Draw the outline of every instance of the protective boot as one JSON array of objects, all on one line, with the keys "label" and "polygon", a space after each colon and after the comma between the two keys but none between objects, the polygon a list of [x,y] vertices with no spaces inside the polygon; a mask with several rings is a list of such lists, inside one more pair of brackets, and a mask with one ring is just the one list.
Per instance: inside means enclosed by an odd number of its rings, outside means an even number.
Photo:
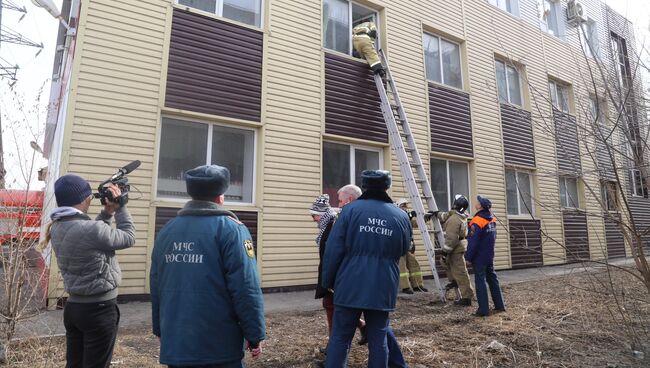
[{"label": "protective boot", "polygon": [[462,298],[460,299],[455,301],[454,303],[455,305],[464,306],[471,306],[471,299],[467,298]]},{"label": "protective boot", "polygon": [[448,291],[453,289],[454,288],[458,288],[458,284],[457,284],[456,280],[453,280],[445,286],[445,290]]}]

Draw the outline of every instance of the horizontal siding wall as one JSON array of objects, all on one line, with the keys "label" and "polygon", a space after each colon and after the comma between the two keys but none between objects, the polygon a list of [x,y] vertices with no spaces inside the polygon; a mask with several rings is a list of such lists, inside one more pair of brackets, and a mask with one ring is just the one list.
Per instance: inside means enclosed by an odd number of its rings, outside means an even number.
[{"label": "horizontal siding wall", "polygon": [[573,262],[589,260],[590,256],[588,236],[587,217],[585,213],[579,212],[565,212],[563,215],[564,237],[564,242],[566,249],[567,262]]},{"label": "horizontal siding wall", "polygon": [[431,136],[431,151],[439,153],[444,153],[467,157],[473,157],[472,125],[471,120],[470,97],[466,92],[440,86],[430,82],[428,86],[429,100],[429,109]]},{"label": "horizontal siding wall", "polygon": [[558,169],[565,172],[579,173],[581,170],[580,152],[578,140],[576,118],[570,115],[554,109],[553,113],[555,126],[555,132],[557,152],[558,162]]},{"label": "horizontal siding wall", "polygon": [[512,261],[512,269],[543,266],[543,253],[540,226],[540,222],[536,220],[519,220],[509,219],[510,242]]},{"label": "horizontal siding wall", "polygon": [[604,221],[605,227],[606,240],[607,248],[607,258],[611,259],[626,257],[625,240],[624,236],[619,227],[618,222],[621,218],[618,216],[614,217],[606,216]]},{"label": "horizontal siding wall", "polygon": [[259,121],[261,117],[262,71],[263,49],[263,33],[254,30],[183,10],[174,9],[169,56],[169,68],[167,77],[166,106],[180,109],[245,120]]},{"label": "horizontal siding wall", "polygon": [[629,204],[635,224],[637,234],[646,234],[642,238],[643,244],[645,248],[650,248],[650,199],[646,198],[630,196],[628,199]]},{"label": "horizontal siding wall", "polygon": [[[93,188],[121,166],[135,159],[142,161],[141,166],[129,175],[130,184],[142,194],[133,196],[128,206],[136,227],[136,243],[134,247],[116,252],[123,273],[120,294],[141,294],[147,292],[146,273],[148,258],[148,229],[150,221],[149,210],[152,199],[152,181],[157,127],[159,122],[159,100],[162,93],[161,84],[166,24],[170,2],[151,0],[135,2],[124,0],[95,0],[82,3],[81,20],[78,31],[79,43],[75,55],[79,68],[74,71],[77,85],[70,97],[75,100],[74,109],[70,112],[73,121],[69,131],[69,145],[63,154],[67,159],[67,165],[62,165],[61,175],[68,173],[78,174],[90,181]],[[49,298],[63,297],[63,287],[54,262],[51,270]],[[88,213],[94,214],[100,211],[98,200]]]},{"label": "horizontal siding wall", "polygon": [[535,146],[533,137],[531,116],[530,112],[524,110],[511,105],[502,103],[500,106],[503,135],[504,155],[505,163],[511,165],[518,165],[532,168],[536,166],[535,155]]},{"label": "horizontal siding wall", "polygon": [[325,132],[329,134],[341,135],[347,137],[374,141],[384,143],[388,143],[388,134],[381,110],[379,94],[376,88],[373,75],[366,62],[360,62],[326,52],[325,57]]},{"label": "horizontal siding wall", "polygon": [[[254,246],[257,248],[258,216],[258,212],[246,211],[232,211],[247,228],[251,234]],[[172,219],[176,217],[179,210],[179,208],[162,207],[157,207],[155,214],[155,234],[156,236],[163,227]]]}]

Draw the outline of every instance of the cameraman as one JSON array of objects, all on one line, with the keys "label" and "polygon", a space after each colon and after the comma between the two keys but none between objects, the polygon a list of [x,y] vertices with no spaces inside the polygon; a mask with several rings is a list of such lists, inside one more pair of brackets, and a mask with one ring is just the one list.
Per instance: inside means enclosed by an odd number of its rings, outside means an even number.
[{"label": "cameraman", "polygon": [[[58,207],[53,210],[50,216],[52,221],[48,228],[46,239],[51,241],[63,279],[65,290],[69,295],[64,308],[64,325],[66,329],[66,337],[67,349],[66,353],[67,367],[109,367],[117,334],[120,315],[116,300],[121,279],[121,271],[115,255],[115,251],[133,246],[135,242],[135,230],[132,218],[126,209],[119,204],[107,200],[104,208],[94,221],[86,214],[93,198],[91,187],[88,182],[79,176],[69,174],[61,177],[54,183],[54,191]],[[121,195],[120,188],[110,183],[107,187],[115,199]],[[116,220],[116,229],[111,226],[113,215]]]}]

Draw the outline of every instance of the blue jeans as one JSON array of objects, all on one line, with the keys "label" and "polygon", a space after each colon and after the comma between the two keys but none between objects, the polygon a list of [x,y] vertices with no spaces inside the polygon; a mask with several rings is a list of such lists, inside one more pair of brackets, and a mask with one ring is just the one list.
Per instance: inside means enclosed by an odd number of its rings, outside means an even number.
[{"label": "blue jeans", "polygon": [[365,318],[369,353],[368,368],[403,368],[407,367],[392,330],[389,326],[389,313],[382,311],[364,310],[335,306],[332,331],[327,349],[326,368],[343,368],[347,366],[347,360],[350,347],[359,319],[363,313]]},{"label": "blue jeans", "polygon": [[492,300],[496,310],[504,310],[505,306],[501,290],[493,264],[489,264],[487,265],[474,265],[476,294],[478,303],[478,307],[477,314],[485,316],[489,315],[489,303],[486,285],[486,280],[489,287]]}]

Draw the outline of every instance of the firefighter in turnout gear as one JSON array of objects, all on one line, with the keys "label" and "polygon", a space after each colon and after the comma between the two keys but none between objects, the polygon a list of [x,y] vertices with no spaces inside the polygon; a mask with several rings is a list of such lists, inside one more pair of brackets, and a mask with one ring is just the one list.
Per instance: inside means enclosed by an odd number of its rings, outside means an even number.
[{"label": "firefighter in turnout gear", "polygon": [[375,41],[377,36],[377,32],[375,23],[371,21],[364,22],[354,27],[352,31],[353,34],[352,39],[354,48],[360,56],[364,58],[368,63],[371,69],[375,74],[379,74],[383,77],[385,75],[385,71],[375,47]]},{"label": "firefighter in turnout gear", "polygon": [[[422,273],[419,263],[414,255],[415,251],[415,243],[412,236],[410,250],[404,256],[400,258],[399,266],[400,270],[400,289],[404,293],[409,294],[413,294],[413,292],[427,292],[428,290],[424,287]],[[418,228],[415,211],[408,211],[408,199],[403,199],[398,202],[398,207],[407,213],[411,222],[413,229]]]},{"label": "firefighter in turnout gear", "polygon": [[469,206],[469,202],[467,198],[461,195],[456,195],[452,206],[452,210],[448,212],[439,212],[435,214],[442,224],[445,239],[445,243],[442,247],[443,253],[443,262],[447,270],[450,283],[446,289],[457,287],[460,292],[460,299],[456,300],[455,304],[469,307],[474,293],[472,289],[467,268],[465,262],[464,257],[467,247],[468,226],[467,221],[468,216],[465,212]]}]

